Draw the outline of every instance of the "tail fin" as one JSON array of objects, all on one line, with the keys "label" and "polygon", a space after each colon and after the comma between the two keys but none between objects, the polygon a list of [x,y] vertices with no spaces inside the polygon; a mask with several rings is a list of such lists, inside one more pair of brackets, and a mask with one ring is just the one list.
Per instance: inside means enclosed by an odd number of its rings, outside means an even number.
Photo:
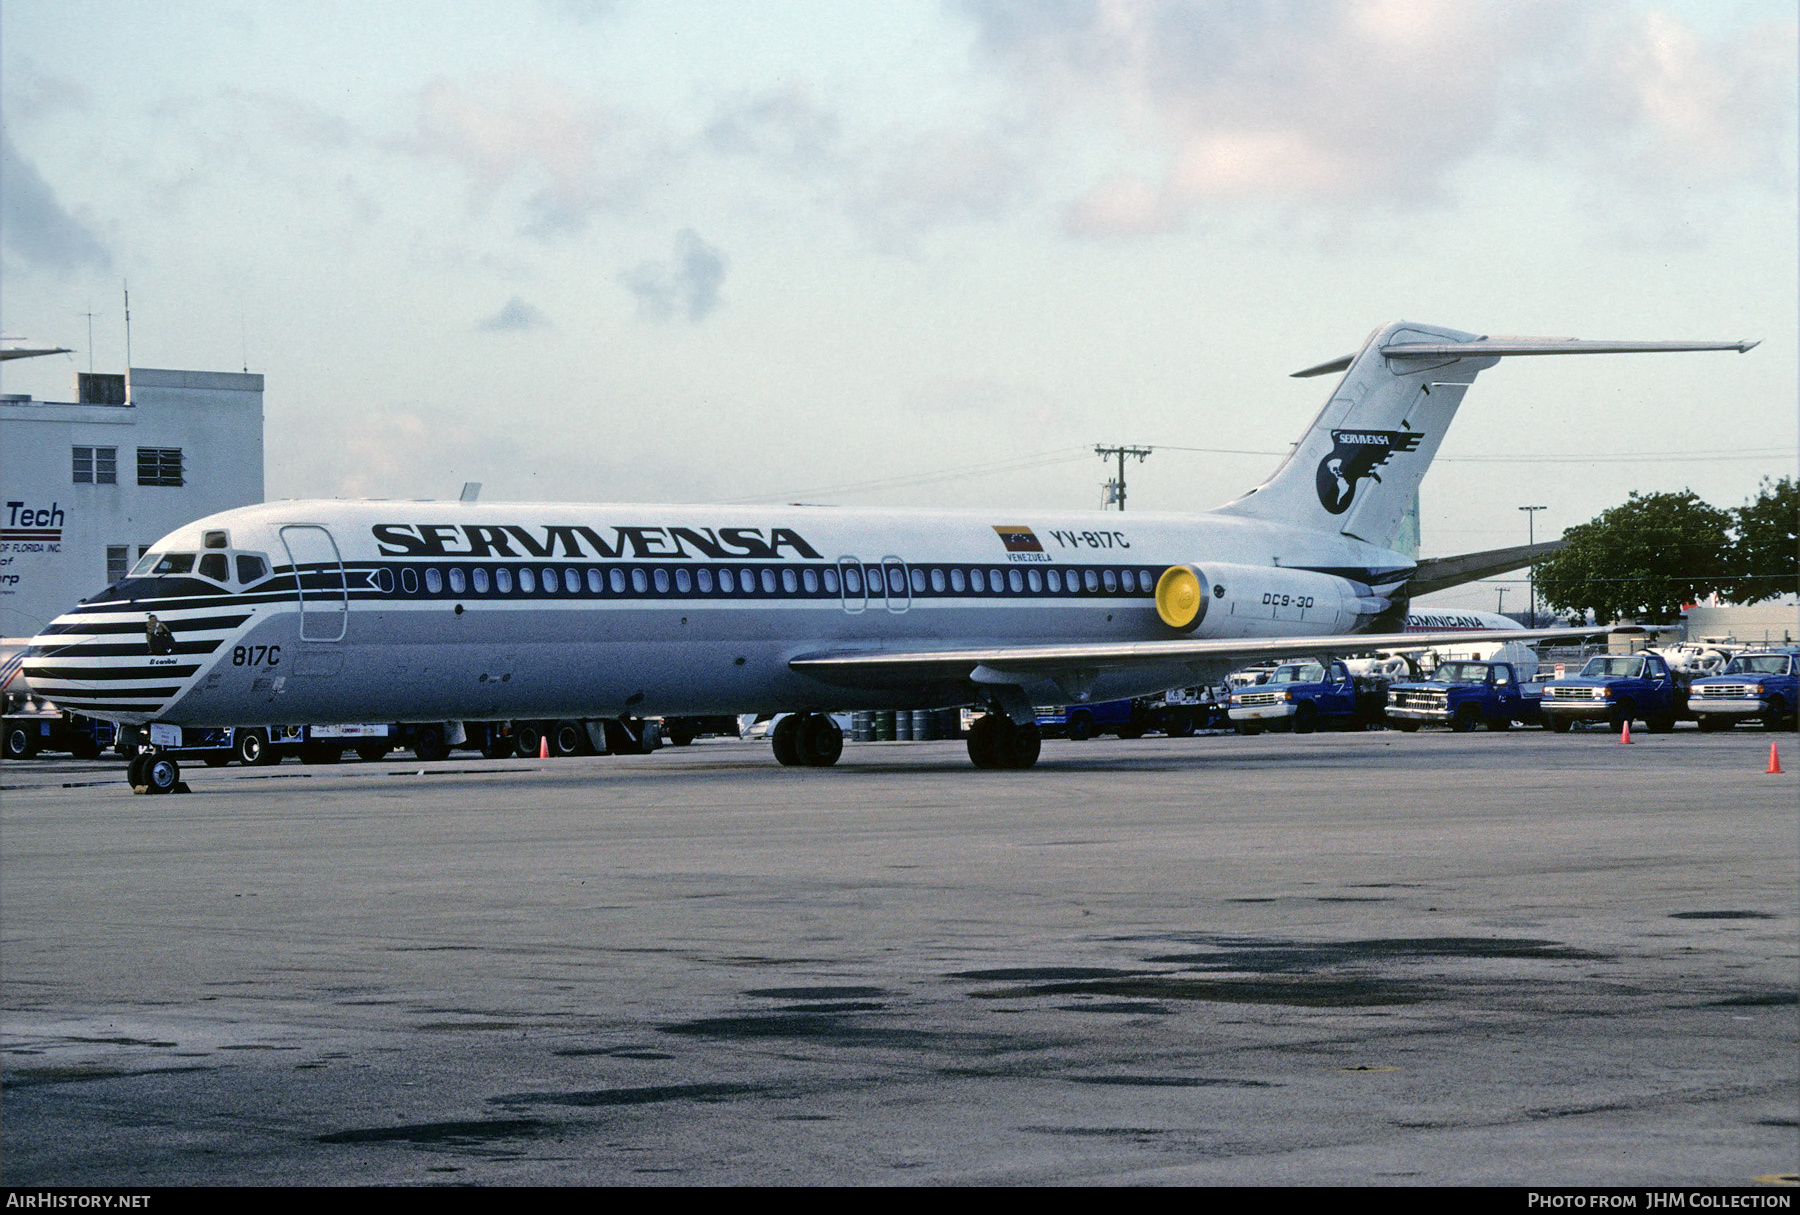
[{"label": "tail fin", "polygon": [[1490,338],[1432,326],[1397,321],[1374,332],[1358,353],[1295,374],[1303,376],[1345,372],[1323,409],[1295,448],[1267,483],[1215,512],[1339,533],[1385,547],[1392,547],[1404,517],[1464,395],[1478,373],[1505,356],[1730,349],[1743,352],[1755,342],[1624,342],[1545,338]]}]

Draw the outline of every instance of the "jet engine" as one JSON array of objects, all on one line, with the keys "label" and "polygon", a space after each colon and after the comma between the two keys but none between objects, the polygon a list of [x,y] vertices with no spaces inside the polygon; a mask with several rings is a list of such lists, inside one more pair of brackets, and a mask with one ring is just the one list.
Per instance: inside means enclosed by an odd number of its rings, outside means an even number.
[{"label": "jet engine", "polygon": [[1385,598],[1374,595],[1367,586],[1335,575],[1305,570],[1220,563],[1171,565],[1156,582],[1155,603],[1160,618],[1172,628],[1201,637],[1222,636],[1333,633],[1352,631],[1390,606]]}]

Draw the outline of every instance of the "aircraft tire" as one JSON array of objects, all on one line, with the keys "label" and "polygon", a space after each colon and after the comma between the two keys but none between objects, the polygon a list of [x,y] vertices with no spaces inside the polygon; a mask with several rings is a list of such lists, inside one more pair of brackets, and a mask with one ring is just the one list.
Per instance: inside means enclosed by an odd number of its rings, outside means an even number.
[{"label": "aircraft tire", "polygon": [[135,790],[146,785],[144,770],[149,757],[142,755],[134,755],[129,761],[127,771],[127,784]]},{"label": "aircraft tire", "polygon": [[1020,770],[1032,768],[1037,762],[1041,754],[1042,735],[1034,721],[1023,725],[1013,724],[1011,730],[1006,733],[1006,746],[1003,756],[1003,767]]},{"label": "aircraft tire", "polygon": [[775,724],[770,736],[775,759],[783,766],[799,766],[802,762],[799,744],[799,734],[801,726],[809,715],[791,714]]},{"label": "aircraft tire", "polygon": [[1001,736],[1004,729],[1000,715],[990,713],[976,719],[970,726],[967,737],[967,748],[971,761],[977,768],[992,769],[1004,766],[1002,762]]},{"label": "aircraft tire", "polygon": [[843,751],[843,732],[827,714],[808,714],[797,732],[797,746],[801,762],[806,766],[827,767],[837,763]]},{"label": "aircraft tire", "polygon": [[174,791],[180,781],[180,767],[175,759],[159,755],[144,757],[141,768],[142,784],[153,794],[165,794]]},{"label": "aircraft tire", "polygon": [[413,736],[411,749],[418,759],[425,762],[442,760],[448,757],[449,749],[442,726],[435,724],[416,726]]}]

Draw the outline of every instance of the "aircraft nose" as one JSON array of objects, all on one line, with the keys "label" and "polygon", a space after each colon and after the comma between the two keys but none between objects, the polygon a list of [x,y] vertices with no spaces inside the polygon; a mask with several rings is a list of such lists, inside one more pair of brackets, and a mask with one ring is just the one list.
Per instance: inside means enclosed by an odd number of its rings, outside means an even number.
[{"label": "aircraft nose", "polygon": [[108,603],[62,614],[33,639],[23,656],[22,673],[33,693],[63,709],[116,720],[149,720],[164,711],[186,688],[195,675],[243,617],[225,618],[175,612],[154,620],[144,610]]}]

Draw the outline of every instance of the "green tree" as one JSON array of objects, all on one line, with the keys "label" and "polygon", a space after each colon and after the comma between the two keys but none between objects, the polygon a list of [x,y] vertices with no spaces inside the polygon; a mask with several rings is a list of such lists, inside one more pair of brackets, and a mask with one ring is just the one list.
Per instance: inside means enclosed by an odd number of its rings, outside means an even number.
[{"label": "green tree", "polygon": [[1535,566],[1537,593],[1557,610],[1579,616],[1591,610],[1599,622],[1611,622],[1625,616],[1656,622],[1675,620],[1682,606],[1724,588],[1730,576],[1728,533],[1733,515],[1703,502],[1689,490],[1682,493],[1631,494],[1627,502],[1563,533],[1567,546]]},{"label": "green tree", "polygon": [[1800,589],[1800,486],[1792,477],[1772,483],[1765,477],[1757,497],[1733,512],[1736,535],[1730,554],[1730,580],[1722,592],[1737,603],[1751,603]]}]

